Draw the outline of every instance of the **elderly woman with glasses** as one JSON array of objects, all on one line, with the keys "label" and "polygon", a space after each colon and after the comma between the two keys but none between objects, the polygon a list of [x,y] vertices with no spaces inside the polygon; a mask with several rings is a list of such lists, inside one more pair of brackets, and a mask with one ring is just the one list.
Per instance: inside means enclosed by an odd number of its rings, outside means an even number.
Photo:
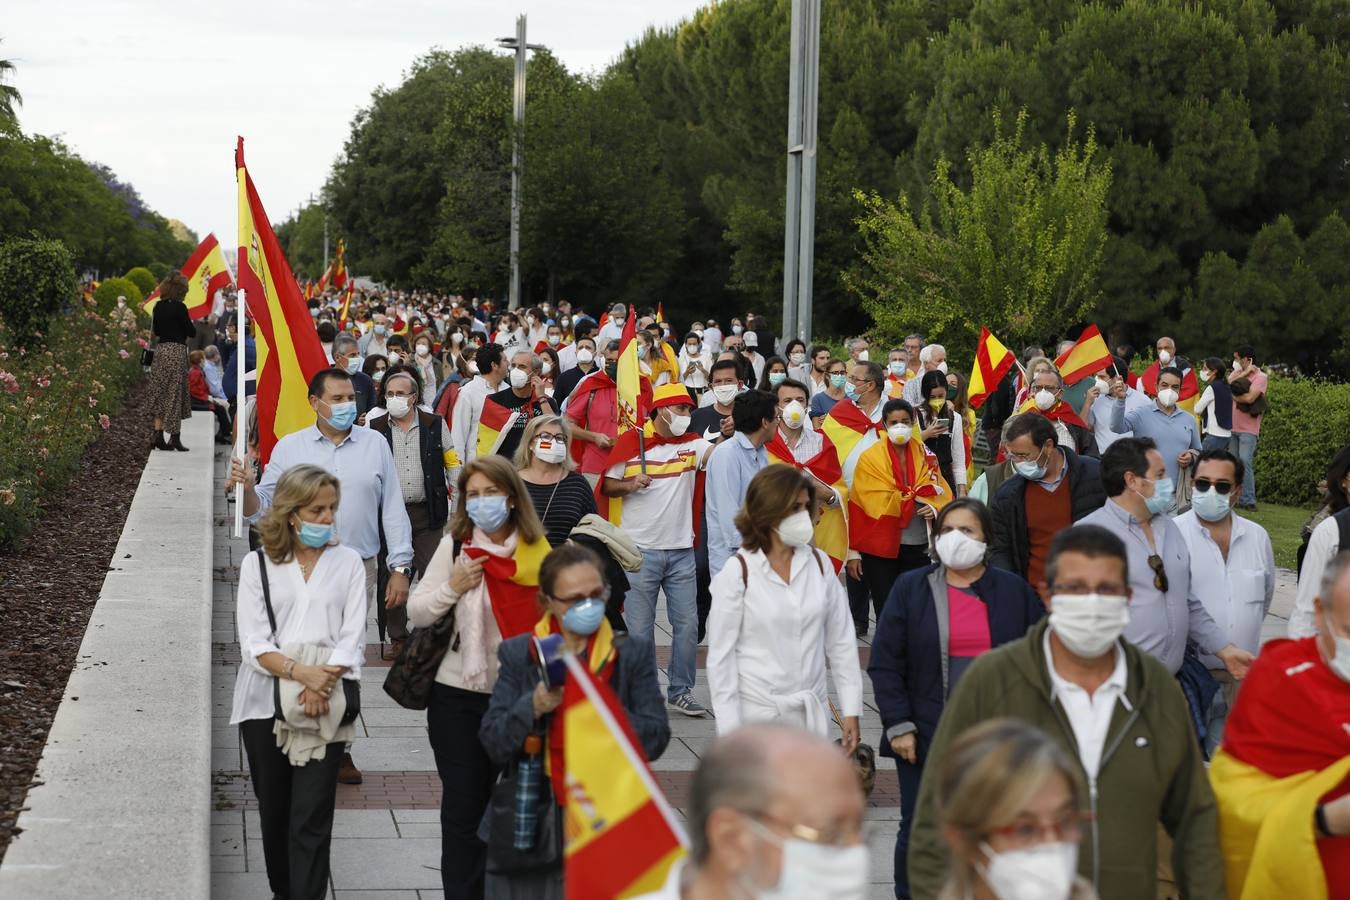
[{"label": "elderly woman with glasses", "polygon": [[553,414],[533,418],[526,427],[515,455],[515,465],[544,527],[547,540],[552,548],[562,544],[584,516],[597,512],[597,505],[589,482],[574,470],[574,461],[570,452],[571,430],[565,419]]}]

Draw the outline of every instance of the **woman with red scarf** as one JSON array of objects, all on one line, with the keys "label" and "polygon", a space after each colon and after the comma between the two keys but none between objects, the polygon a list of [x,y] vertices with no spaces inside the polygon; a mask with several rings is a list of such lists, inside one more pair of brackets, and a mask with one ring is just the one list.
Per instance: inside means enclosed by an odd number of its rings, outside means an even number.
[{"label": "woman with red scarf", "polygon": [[[562,840],[562,808],[569,801],[565,785],[567,761],[564,754],[563,718],[552,715],[562,701],[562,686],[550,687],[543,682],[534,639],[561,634],[563,652],[574,654],[598,679],[608,682],[621,703],[637,745],[649,761],[662,755],[671,736],[665,706],[657,681],[653,645],[637,637],[617,638],[604,614],[607,592],[602,561],[589,549],[569,542],[550,552],[539,569],[538,600],[543,613],[530,633],[505,641],[499,649],[499,673],[490,704],[479,731],[479,739],[496,766],[507,769],[537,747],[544,761],[547,788],[554,801],[544,806],[558,827],[542,831]],[[486,898],[563,898],[562,848],[557,847],[556,866],[524,872],[495,872],[493,854],[489,847]]]}]

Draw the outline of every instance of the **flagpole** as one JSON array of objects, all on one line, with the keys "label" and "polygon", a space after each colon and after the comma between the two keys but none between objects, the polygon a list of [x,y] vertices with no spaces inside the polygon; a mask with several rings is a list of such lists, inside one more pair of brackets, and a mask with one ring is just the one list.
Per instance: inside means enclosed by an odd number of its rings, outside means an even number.
[{"label": "flagpole", "polygon": [[[246,444],[248,421],[246,414],[246,389],[245,384],[247,325],[246,302],[246,290],[241,287],[238,291],[238,307],[236,327],[238,342],[235,352],[236,372],[236,401],[234,457],[242,461],[245,466],[250,464],[246,457]],[[243,533],[243,485],[240,481],[235,488],[235,507],[234,538],[241,538]],[[243,419],[242,427],[239,419]]]}]

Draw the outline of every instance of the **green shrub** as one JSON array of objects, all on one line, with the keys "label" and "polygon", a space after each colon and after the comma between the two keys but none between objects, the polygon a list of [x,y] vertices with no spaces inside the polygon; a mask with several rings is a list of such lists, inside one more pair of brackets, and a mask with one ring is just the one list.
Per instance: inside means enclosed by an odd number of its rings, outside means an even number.
[{"label": "green shrub", "polygon": [[39,342],[53,316],[66,304],[71,303],[77,298],[79,290],[71,255],[59,240],[17,238],[0,244],[0,317],[3,321],[6,342],[18,347],[27,347]]},{"label": "green shrub", "polygon": [[94,300],[99,313],[106,316],[114,309],[118,296],[125,296],[129,307],[138,310],[145,296],[138,286],[130,280],[125,278],[111,278],[102,282],[94,293]]},{"label": "green shrub", "polygon": [[1317,483],[1325,477],[1326,469],[1337,449],[1350,441],[1350,384],[1329,382],[1313,379],[1272,378],[1268,386],[1269,409],[1263,421],[1255,458],[1255,472],[1258,501],[1302,505],[1318,501]]},{"label": "green shrub", "polygon": [[42,343],[21,347],[0,340],[0,548],[11,547],[28,532],[41,514],[45,499],[62,490],[77,470],[86,447],[111,424],[111,417],[117,415],[128,388],[143,376],[138,357],[145,338],[121,320],[99,315],[95,310],[80,305],[68,316],[56,317]]},{"label": "green shrub", "polygon": [[166,263],[162,262],[152,262],[147,267],[153,275],[156,285],[166,276],[172,271],[172,267]]},{"label": "green shrub", "polygon": [[134,283],[140,290],[142,297],[148,296],[158,284],[159,280],[149,268],[143,267],[134,267],[127,272],[124,278]]}]

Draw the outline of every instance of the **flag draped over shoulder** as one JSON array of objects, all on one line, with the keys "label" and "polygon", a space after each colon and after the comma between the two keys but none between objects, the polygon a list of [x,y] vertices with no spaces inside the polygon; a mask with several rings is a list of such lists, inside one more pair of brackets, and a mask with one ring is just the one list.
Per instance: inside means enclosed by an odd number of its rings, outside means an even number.
[{"label": "flag draped over shoulder", "polygon": [[672,865],[685,853],[685,837],[671,809],[651,775],[618,698],[604,681],[595,678],[575,656],[564,656],[568,672],[562,703],[556,714],[564,723],[567,799],[564,809],[564,889],[567,900],[632,897],[657,890],[665,881]]},{"label": "flag draped over shoulder", "polygon": [[[1162,368],[1175,367],[1175,360],[1166,367],[1162,366],[1156,360],[1144,371],[1139,380],[1139,388],[1151,397],[1156,397],[1158,390],[1158,381]],[[1189,366],[1182,370],[1182,384],[1178,392],[1180,406],[1188,399],[1199,397],[1200,391],[1198,379],[1193,369]],[[1195,404],[1191,403],[1190,407],[1184,407],[1189,410]]]},{"label": "flag draped over shoulder", "polygon": [[968,388],[968,403],[971,408],[979,408],[1017,362],[1013,353],[986,329],[982,326],[977,348],[975,360]]},{"label": "flag draped over shoulder", "polygon": [[849,532],[852,548],[871,555],[894,558],[898,555],[902,531],[910,522],[916,511],[915,503],[922,503],[939,511],[954,498],[953,492],[941,474],[937,461],[916,432],[903,447],[897,447],[889,438],[874,444],[863,453],[857,465],[848,499]]},{"label": "flag draped over shoulder", "polygon": [[1061,422],[1066,425],[1072,425],[1086,430],[1090,430],[1088,426],[1069,404],[1061,401],[1049,410],[1040,410],[1033,399],[1027,399],[1017,410],[1018,414],[1030,412],[1038,413],[1054,421]]},{"label": "flag draped over shoulder", "polygon": [[478,425],[478,435],[476,449],[476,456],[483,457],[495,454],[521,414],[519,410],[511,410],[498,403],[489,396],[485,398]]},{"label": "flag draped over shoulder", "polygon": [[245,291],[246,309],[253,322],[256,350],[258,434],[260,460],[265,464],[274,445],[281,437],[314,424],[315,414],[308,400],[308,381],[328,364],[311,317],[244,163],[243,137],[239,137],[236,151],[239,209],[238,286]]},{"label": "flag draped over shoulder", "polygon": [[799,463],[780,434],[775,432],[773,439],[765,447],[770,464],[786,464],[811,475],[826,496],[826,502],[822,503],[821,514],[814,531],[814,543],[832,559],[836,573],[842,568],[846,560],[848,547],[848,488],[844,481],[836,450],[826,436],[821,451],[809,460]]},{"label": "flag draped over shoulder", "polygon": [[822,424],[821,430],[827,440],[834,448],[845,483],[851,485],[855,466],[861,453],[879,439],[884,439],[884,427],[874,422],[851,401],[844,398],[835,404]]},{"label": "flag draped over shoulder", "polygon": [[518,539],[513,556],[500,557],[468,544],[462,551],[472,559],[484,558],[483,574],[494,617],[503,640],[528,632],[532,629],[539,617],[538,587],[540,566],[551,549],[546,539],[540,538],[531,544]]},{"label": "flag draped over shoulder", "polygon": [[1084,378],[1102,371],[1112,364],[1112,356],[1097,326],[1094,324],[1087,327],[1076,342],[1055,360],[1055,365],[1061,374],[1065,385],[1073,385]]},{"label": "flag draped over shoulder", "polygon": [[[214,234],[208,234],[193,252],[180,271],[188,280],[188,291],[183,301],[191,319],[196,320],[204,318],[211,313],[216,292],[228,287],[233,280],[219,243]],[[159,290],[157,286],[144,301],[142,307],[147,314],[152,314],[159,300]]]}]

